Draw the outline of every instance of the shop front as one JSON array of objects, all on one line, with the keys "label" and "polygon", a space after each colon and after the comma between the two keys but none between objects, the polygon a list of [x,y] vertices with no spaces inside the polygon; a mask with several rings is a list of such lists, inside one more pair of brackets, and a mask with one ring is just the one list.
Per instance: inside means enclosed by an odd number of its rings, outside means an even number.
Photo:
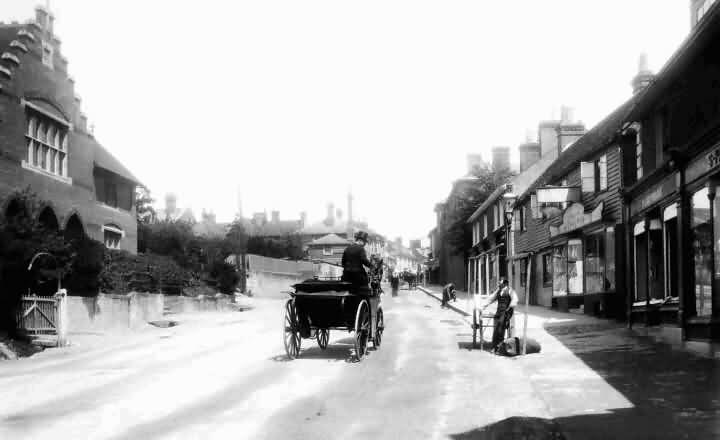
[{"label": "shop front", "polygon": [[604,205],[601,201],[592,212],[586,213],[582,203],[573,203],[562,215],[562,223],[558,226],[550,226],[551,247],[543,250],[540,254],[542,283],[552,287],[552,306],[562,311],[570,311],[607,317],[621,317],[623,313],[623,300],[616,294],[617,225],[604,219],[603,214]]}]

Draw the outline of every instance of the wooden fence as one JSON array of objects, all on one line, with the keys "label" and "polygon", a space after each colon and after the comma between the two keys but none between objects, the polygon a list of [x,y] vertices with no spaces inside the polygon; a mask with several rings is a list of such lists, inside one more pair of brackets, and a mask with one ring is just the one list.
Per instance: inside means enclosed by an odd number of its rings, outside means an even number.
[{"label": "wooden fence", "polygon": [[17,320],[19,327],[33,337],[44,339],[49,337],[55,340],[56,345],[60,346],[65,344],[67,319],[66,312],[67,295],[65,290],[61,289],[58,293],[53,296],[40,296],[32,294],[23,296],[20,309],[17,316]]}]

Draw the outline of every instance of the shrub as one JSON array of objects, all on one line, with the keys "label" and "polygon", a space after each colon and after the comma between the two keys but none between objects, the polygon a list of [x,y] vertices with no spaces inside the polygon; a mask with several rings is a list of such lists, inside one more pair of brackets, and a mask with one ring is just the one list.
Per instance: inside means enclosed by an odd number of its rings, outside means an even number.
[{"label": "shrub", "polygon": [[216,281],[219,291],[226,294],[231,294],[235,292],[235,290],[239,283],[240,277],[234,266],[221,260],[217,260],[211,267],[210,274]]},{"label": "shrub", "polygon": [[126,293],[134,289],[155,291],[159,290],[165,293],[180,294],[183,288],[189,286],[195,276],[191,271],[181,268],[171,257],[152,254],[141,254],[133,255],[125,251],[112,250],[107,252],[101,277],[101,287],[103,291],[115,293]]}]

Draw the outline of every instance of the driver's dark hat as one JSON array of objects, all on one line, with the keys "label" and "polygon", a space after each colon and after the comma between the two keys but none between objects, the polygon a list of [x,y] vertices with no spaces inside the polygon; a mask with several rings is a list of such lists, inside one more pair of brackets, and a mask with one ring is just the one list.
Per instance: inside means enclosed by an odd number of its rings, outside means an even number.
[{"label": "driver's dark hat", "polygon": [[356,240],[361,240],[365,242],[366,244],[368,241],[368,233],[364,231],[359,231],[354,234],[355,241]]}]

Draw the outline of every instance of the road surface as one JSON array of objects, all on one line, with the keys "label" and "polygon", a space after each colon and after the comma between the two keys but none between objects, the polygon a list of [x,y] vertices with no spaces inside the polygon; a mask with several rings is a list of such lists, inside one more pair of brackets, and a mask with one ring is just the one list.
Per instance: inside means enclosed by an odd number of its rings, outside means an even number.
[{"label": "road surface", "polygon": [[[386,326],[382,347],[359,363],[353,362],[351,333],[332,331],[329,348],[322,352],[314,341],[304,340],[300,359],[287,361],[282,344],[282,300],[258,300],[256,309],[246,312],[181,316],[181,326],[165,329],[153,328],[123,339],[107,339],[105,344],[48,350],[31,358],[0,364],[0,438],[5,439],[246,439],[300,439],[509,438],[512,432],[529,434],[529,438],[645,438],[646,431],[622,427],[634,418],[652,425],[649,418],[622,392],[597,367],[591,368],[564,343],[563,336],[552,337],[542,327],[554,319],[531,317],[531,331],[543,340],[543,353],[514,359],[497,357],[479,350],[469,350],[470,330],[455,311],[441,309],[437,301],[418,291],[401,290],[399,297],[383,296]],[[655,421],[658,431],[675,439],[672,424]],[[715,432],[717,417],[700,426],[698,435]],[[623,437],[601,430],[623,429]]]}]

